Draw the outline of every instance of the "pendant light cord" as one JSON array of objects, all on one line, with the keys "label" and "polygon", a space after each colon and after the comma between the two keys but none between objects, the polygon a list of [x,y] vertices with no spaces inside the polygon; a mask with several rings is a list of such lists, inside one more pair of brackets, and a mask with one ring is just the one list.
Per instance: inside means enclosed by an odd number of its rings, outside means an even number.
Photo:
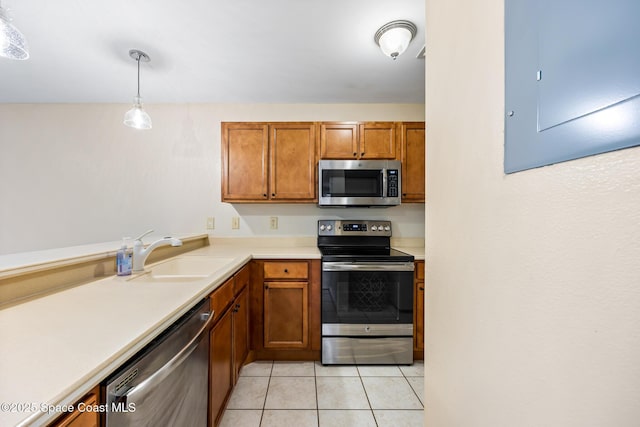
[{"label": "pendant light cord", "polygon": [[140,98],[140,54],[138,54],[137,61],[138,72],[137,77],[137,97]]}]

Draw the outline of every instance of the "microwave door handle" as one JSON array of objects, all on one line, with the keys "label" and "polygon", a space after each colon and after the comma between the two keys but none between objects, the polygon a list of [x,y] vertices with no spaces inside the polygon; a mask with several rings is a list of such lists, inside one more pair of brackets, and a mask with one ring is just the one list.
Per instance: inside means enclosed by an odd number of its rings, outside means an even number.
[{"label": "microwave door handle", "polygon": [[382,169],[380,173],[381,173],[382,177],[381,181],[382,187],[380,193],[382,198],[386,197],[387,195],[387,181],[386,170],[384,169]]}]

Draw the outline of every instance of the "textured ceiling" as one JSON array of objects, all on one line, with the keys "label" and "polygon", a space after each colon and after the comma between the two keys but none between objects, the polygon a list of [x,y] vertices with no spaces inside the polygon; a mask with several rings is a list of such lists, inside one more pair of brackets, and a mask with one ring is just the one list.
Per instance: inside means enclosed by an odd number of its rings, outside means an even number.
[{"label": "textured ceiling", "polygon": [[[14,61],[0,58],[0,103],[130,103],[136,91],[136,62],[127,55],[130,48],[141,49],[150,55],[151,62],[141,64],[141,94],[145,103],[201,102],[206,103],[424,103],[425,60],[415,58],[425,43],[425,0],[190,0],[183,2],[160,0],[122,0],[100,1],[72,0],[2,0],[2,6],[11,9],[15,24],[28,39],[31,57],[26,61]],[[418,33],[406,52],[394,61],[382,54],[373,39],[376,30],[385,23],[397,19],[410,20],[418,26]]]}]

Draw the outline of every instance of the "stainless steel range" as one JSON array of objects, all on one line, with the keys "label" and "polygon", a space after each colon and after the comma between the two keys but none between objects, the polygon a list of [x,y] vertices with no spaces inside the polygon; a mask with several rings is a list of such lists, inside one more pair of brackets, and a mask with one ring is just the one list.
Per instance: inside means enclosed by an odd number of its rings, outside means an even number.
[{"label": "stainless steel range", "polygon": [[322,364],[413,364],[413,284],[414,256],[390,248],[391,221],[343,220],[319,220],[318,225],[318,247],[322,254],[322,298],[321,302],[322,346]]}]

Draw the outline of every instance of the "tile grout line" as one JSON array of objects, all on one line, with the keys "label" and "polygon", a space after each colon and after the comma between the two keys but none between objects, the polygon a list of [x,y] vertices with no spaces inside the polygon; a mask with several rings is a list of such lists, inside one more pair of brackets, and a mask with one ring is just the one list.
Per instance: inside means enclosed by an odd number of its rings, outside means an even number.
[{"label": "tile grout line", "polygon": [[359,367],[359,365],[356,365],[356,370],[358,374],[358,378],[359,378],[365,394],[366,399],[369,406],[369,409],[376,425],[376,427],[378,427],[378,421],[373,410],[370,399],[361,374]]}]

